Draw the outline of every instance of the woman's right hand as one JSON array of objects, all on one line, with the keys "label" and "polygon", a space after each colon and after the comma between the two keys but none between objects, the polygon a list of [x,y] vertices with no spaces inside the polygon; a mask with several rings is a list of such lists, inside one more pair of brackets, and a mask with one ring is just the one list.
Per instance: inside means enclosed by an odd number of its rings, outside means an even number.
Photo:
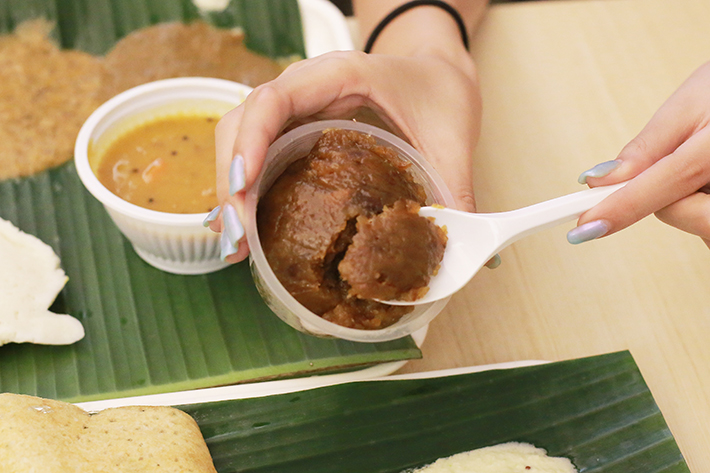
[{"label": "woman's right hand", "polygon": [[480,131],[481,104],[474,64],[467,53],[454,63],[448,59],[427,54],[408,56],[373,54],[351,51],[330,53],[293,64],[274,80],[256,88],[241,105],[224,116],[217,125],[216,136],[217,171],[217,193],[222,213],[209,223],[212,230],[223,233],[223,259],[232,263],[240,261],[247,256],[248,250],[241,223],[244,219],[244,196],[259,174],[269,146],[287,127],[309,121],[336,118],[349,118],[362,108],[371,109],[389,127],[403,136],[431,162],[451,189],[459,209],[475,211],[472,183],[472,156]]}]

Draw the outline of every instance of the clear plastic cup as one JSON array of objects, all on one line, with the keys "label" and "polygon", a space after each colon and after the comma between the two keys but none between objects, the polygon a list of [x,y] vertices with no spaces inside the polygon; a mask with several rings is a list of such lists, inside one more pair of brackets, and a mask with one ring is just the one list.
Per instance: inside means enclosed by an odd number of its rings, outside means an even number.
[{"label": "clear plastic cup", "polygon": [[322,337],[334,337],[359,342],[381,342],[402,338],[424,327],[443,310],[450,298],[417,307],[393,325],[377,330],[366,330],[344,327],[328,321],[302,306],[280,283],[267,261],[260,243],[256,222],[257,200],[268,190],[279,175],[293,162],[307,155],[324,130],[334,128],[359,131],[373,136],[378,144],[388,146],[397,152],[402,159],[412,163],[408,170],[417,182],[422,184],[427,194],[427,204],[438,204],[448,207],[455,207],[452,194],[436,171],[413,147],[391,133],[370,125],[347,120],[329,120],[311,123],[292,130],[277,139],[269,148],[261,173],[246,195],[246,216],[245,229],[250,251],[250,266],[255,284],[266,303],[283,321],[300,331]]},{"label": "clear plastic cup", "polygon": [[220,260],[219,236],[202,225],[208,213],[180,214],[155,211],[127,202],[104,187],[94,173],[103,152],[113,141],[132,128],[160,117],[173,115],[177,113],[213,113],[221,115],[240,104],[253,89],[245,85],[220,79],[194,77],[161,80],[141,85],[119,94],[100,106],[86,121],[79,132],[75,146],[75,165],[81,181],[93,196],[102,203],[119,230],[129,239],[138,255],[145,261],[158,269],[177,274],[201,274],[216,271],[228,265]]}]

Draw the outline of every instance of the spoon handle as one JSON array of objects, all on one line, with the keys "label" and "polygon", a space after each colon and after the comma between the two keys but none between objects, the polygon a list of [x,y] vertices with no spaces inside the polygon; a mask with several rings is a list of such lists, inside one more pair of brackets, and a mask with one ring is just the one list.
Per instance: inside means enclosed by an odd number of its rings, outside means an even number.
[{"label": "spoon handle", "polygon": [[567,195],[512,211],[497,213],[496,217],[501,239],[506,246],[521,238],[545,229],[551,228],[560,224],[577,218],[583,213],[591,208],[619,189],[626,185],[626,181],[615,185],[598,187]]}]

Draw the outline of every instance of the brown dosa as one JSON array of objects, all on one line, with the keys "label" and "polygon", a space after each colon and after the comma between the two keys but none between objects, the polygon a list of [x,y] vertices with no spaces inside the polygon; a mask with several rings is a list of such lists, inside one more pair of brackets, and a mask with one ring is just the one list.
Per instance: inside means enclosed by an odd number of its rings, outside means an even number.
[{"label": "brown dosa", "polygon": [[0,395],[0,469],[5,473],[23,473],[34,471],[45,473],[85,472],[100,473],[156,473],[160,472],[183,473],[216,473],[213,462],[199,428],[193,418],[178,409],[167,407],[124,407],[108,409],[92,415],[72,404],[30,396],[5,393]]},{"label": "brown dosa", "polygon": [[123,91],[146,82],[167,78],[192,76],[221,78],[245,84],[253,87],[273,79],[281,73],[283,68],[279,63],[268,58],[249,51],[244,44],[244,34],[239,30],[216,29],[204,22],[198,21],[187,25],[179,22],[164,23],[134,31],[121,40],[106,56],[105,63],[107,74],[102,88],[101,97],[107,99]]},{"label": "brown dosa", "polygon": [[250,51],[244,46],[244,35],[241,31],[220,29],[199,21],[187,25],[180,22],[165,23],[137,30],[120,40],[104,59],[74,50],[62,50],[48,37],[53,25],[45,20],[32,20],[18,26],[13,34],[0,37],[0,180],[31,175],[62,164],[71,159],[77,134],[86,118],[103,102],[122,91],[144,83],[165,78],[195,76],[221,78],[255,86],[273,79],[282,72],[283,66],[278,62]]},{"label": "brown dosa", "polygon": [[35,20],[19,25],[14,34],[0,37],[0,180],[7,178],[25,176],[62,164],[72,157],[76,136],[84,121],[100,103],[98,95],[101,83],[102,68],[101,60],[83,52],[60,49],[47,37],[52,25],[42,20]]}]

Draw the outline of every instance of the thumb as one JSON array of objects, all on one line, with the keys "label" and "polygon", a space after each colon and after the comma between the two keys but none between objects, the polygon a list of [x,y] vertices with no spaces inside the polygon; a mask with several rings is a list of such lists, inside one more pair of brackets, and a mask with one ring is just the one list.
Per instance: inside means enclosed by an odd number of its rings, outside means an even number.
[{"label": "thumb", "polygon": [[438,139],[438,135],[436,140],[427,140],[428,136],[426,135],[415,144],[415,148],[420,149],[427,160],[435,169],[451,192],[455,201],[456,209],[469,212],[476,212],[476,204],[473,183],[473,149],[475,149],[475,139],[470,143],[457,143],[456,139],[446,140]]},{"label": "thumb", "polygon": [[472,179],[471,173],[454,165],[452,169],[446,168],[439,172],[452,193],[457,209],[468,212],[476,212],[476,205]]}]

